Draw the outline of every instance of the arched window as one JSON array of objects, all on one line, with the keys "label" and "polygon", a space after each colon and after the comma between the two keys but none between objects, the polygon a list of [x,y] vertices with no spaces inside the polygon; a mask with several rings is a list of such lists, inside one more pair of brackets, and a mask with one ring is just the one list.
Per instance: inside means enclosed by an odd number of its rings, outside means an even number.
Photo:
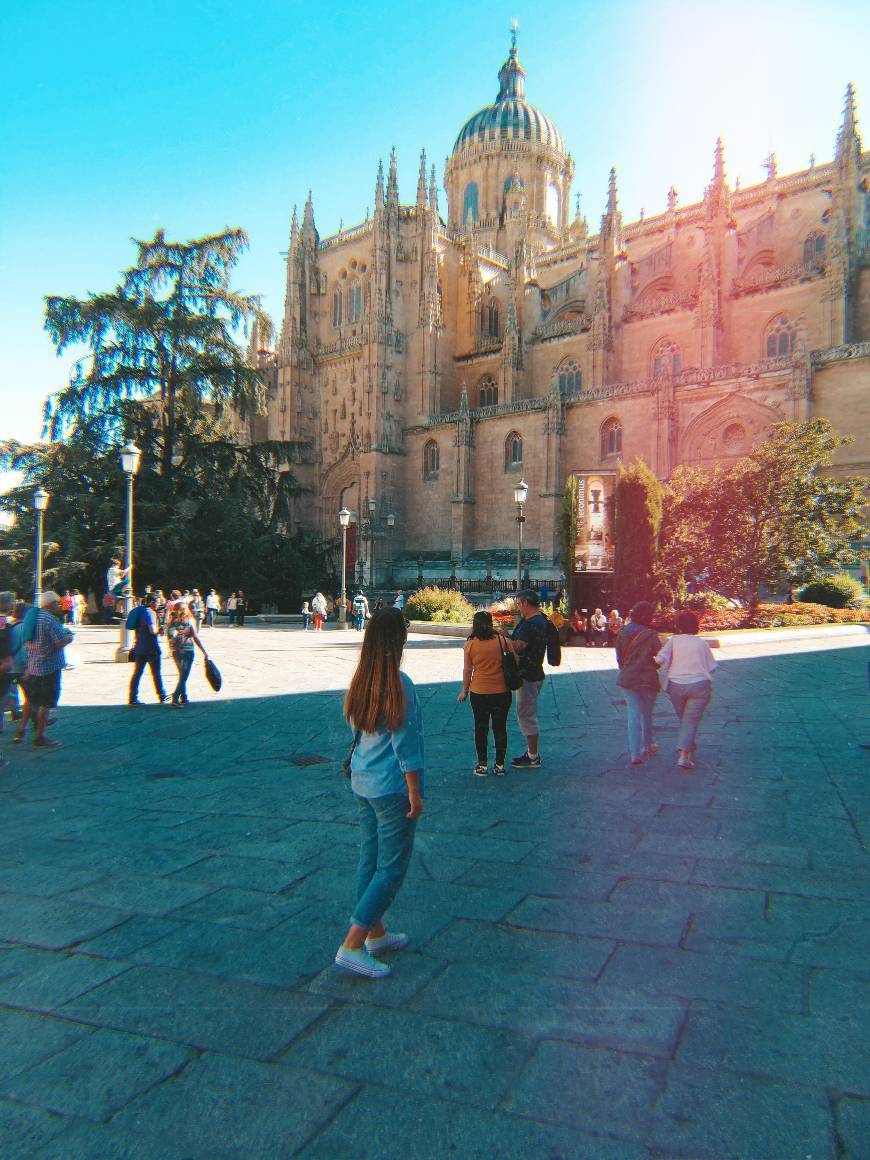
[{"label": "arched window", "polygon": [[825,235],[818,231],[809,235],[804,242],[804,263],[823,263],[825,259],[826,245]]},{"label": "arched window", "polygon": [[338,327],[342,325],[342,318],[343,296],[340,288],[336,288],[333,295],[333,326]]},{"label": "arched window", "polygon": [[653,349],[652,356],[652,377],[657,378],[667,375],[680,373],[682,369],[682,355],[679,347],[672,339],[666,338],[659,341]]},{"label": "arched window", "polygon": [[355,323],[359,322],[361,318],[362,296],[362,290],[359,282],[354,282],[348,289],[348,323]]},{"label": "arched window", "polygon": [[610,417],[601,426],[601,459],[622,455],[622,426],[620,420],[615,417]]},{"label": "arched window", "polygon": [[509,434],[505,442],[505,471],[510,472],[521,471],[523,466],[523,440],[519,433],[514,431]]},{"label": "arched window", "polygon": [[794,348],[796,335],[796,325],[784,316],[780,316],[774,320],[768,329],[765,344],[765,357],[770,358],[778,358],[789,357],[792,353]]},{"label": "arched window", "polygon": [[478,209],[478,199],[479,195],[477,182],[472,181],[467,184],[465,188],[463,200],[463,213],[462,220],[464,224],[470,220],[477,221],[479,216]]},{"label": "arched window", "polygon": [[561,394],[569,397],[580,394],[582,387],[582,375],[579,367],[573,359],[566,359],[560,366],[558,372],[559,389]]},{"label": "arched window", "polygon": [[440,462],[439,448],[437,442],[430,440],[424,445],[423,462],[423,472],[425,480],[434,480],[438,478]]},{"label": "arched window", "polygon": [[561,196],[559,188],[555,183],[552,182],[548,185],[546,197],[546,214],[550,221],[554,225],[559,225],[560,213]]},{"label": "arched window", "polygon": [[498,402],[498,387],[495,381],[490,376],[486,376],[481,381],[479,385],[478,398],[478,407],[484,407],[495,406]]}]

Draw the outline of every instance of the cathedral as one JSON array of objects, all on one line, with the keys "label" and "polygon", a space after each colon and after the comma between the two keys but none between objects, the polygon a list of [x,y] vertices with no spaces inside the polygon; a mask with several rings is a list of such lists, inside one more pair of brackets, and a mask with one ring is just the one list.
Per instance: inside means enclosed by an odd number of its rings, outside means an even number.
[{"label": "cathedral", "polygon": [[[832,161],[781,175],[771,154],[761,184],[731,187],[721,140],[714,147],[711,179],[700,202],[683,206],[671,187],[664,212],[629,223],[621,217],[616,170],[611,170],[599,230],[571,209],[572,158],[554,120],[526,100],[526,79],[514,35],[493,102],[471,116],[460,129],[442,175],[447,204],[440,206],[435,168],[422,154],[414,201],[400,200],[395,151],[377,173],[373,215],[354,227],[320,238],[310,192],[300,222],[294,209],[287,257],[285,310],[274,350],[262,349],[254,333],[250,351],[270,385],[268,415],[257,419],[252,437],[294,441],[297,449],[291,468],[303,489],[294,515],[299,524],[331,538],[339,534],[339,509],[351,510],[348,578],[377,587],[410,587],[451,577],[496,584],[516,575],[518,529],[523,538],[522,568],[533,584],[569,585],[583,604],[593,575],[604,581],[612,566],[611,494],[620,463],[642,457],[663,481],[679,466],[726,461],[746,453],[774,422],[823,416],[856,439],[839,453],[840,471],[870,471],[870,153],[862,152],[853,87],[849,85]],[[573,559],[563,560],[557,531],[563,490],[574,475],[580,498]],[[520,510],[513,489],[522,480],[529,490]]]}]

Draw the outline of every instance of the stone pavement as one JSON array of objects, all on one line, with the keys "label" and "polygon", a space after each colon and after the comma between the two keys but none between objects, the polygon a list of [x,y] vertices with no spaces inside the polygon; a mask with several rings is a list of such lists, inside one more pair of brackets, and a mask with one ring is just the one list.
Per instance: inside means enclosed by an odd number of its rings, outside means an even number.
[{"label": "stone pavement", "polygon": [[54,733],[65,743],[56,753],[4,745],[13,763],[0,774],[0,1135],[3,1157],[159,1160],[287,1157],[468,1158],[854,1160],[870,1155],[868,840],[866,637],[862,633],[798,641],[728,642],[692,775],[674,767],[675,724],[666,698],[655,709],[661,752],[640,770],[628,766],[623,707],[609,651],[570,650],[542,694],[544,769],[474,779],[471,710],[456,703],[462,641],[415,636],[405,656],[424,703],[428,747],[427,800],[411,871],[391,919],[414,940],[383,983],[349,977],[330,964],[352,904],[357,838],[353,805],[338,766],[349,740],[339,709],[356,657],[356,635],[253,627],[205,632],[226,680],[222,694],[213,696],[196,666],[189,709],[123,706],[128,668],[112,663],[113,633],[83,629]]}]

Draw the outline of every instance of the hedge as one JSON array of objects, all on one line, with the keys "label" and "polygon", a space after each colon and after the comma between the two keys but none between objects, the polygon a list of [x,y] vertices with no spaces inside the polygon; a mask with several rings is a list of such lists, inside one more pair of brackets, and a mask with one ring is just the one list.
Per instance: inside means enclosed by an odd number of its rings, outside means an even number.
[{"label": "hedge", "polygon": [[[760,604],[754,611],[746,608],[730,609],[708,609],[698,612],[702,631],[706,632],[736,629],[789,627],[831,623],[863,623],[870,620],[870,611],[859,609],[834,609],[820,604],[798,602],[791,604]],[[658,631],[670,633],[676,632],[676,615],[678,610],[666,610],[655,615],[652,626]]]}]

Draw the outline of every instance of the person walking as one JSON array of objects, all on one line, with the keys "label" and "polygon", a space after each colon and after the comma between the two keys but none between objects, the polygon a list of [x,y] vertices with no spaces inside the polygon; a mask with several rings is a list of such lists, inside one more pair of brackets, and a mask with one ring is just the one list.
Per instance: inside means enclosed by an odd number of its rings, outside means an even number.
[{"label": "person walking", "polygon": [[134,662],[134,670],[130,681],[128,693],[128,706],[138,706],[142,704],[138,698],[139,686],[145,667],[149,668],[155,692],[161,704],[169,700],[163,685],[161,670],[161,652],[159,644],[159,627],[154,608],[156,601],[156,593],[148,593],[140,605],[133,609],[127,619],[126,628],[135,632],[135,641],[131,652]]},{"label": "person walking", "polygon": [[194,588],[191,594],[190,607],[195,622],[196,632],[200,633],[205,614],[205,603],[198,589]]},{"label": "person walking", "polygon": [[658,748],[653,739],[652,712],[660,688],[656,655],[662,649],[662,643],[657,633],[650,627],[654,611],[650,603],[642,600],[632,608],[628,622],[619,634],[616,643],[616,659],[620,671],[616,684],[624,690],[628,709],[627,724],[631,765],[641,765],[644,759],[656,753]]},{"label": "person walking", "polygon": [[516,768],[538,768],[543,764],[539,749],[539,729],[537,713],[537,704],[544,681],[543,661],[546,653],[547,631],[547,619],[539,610],[539,596],[532,588],[517,592],[516,603],[521,619],[513,631],[512,638],[514,649],[519,655],[523,683],[517,692],[516,709],[518,724],[527,744],[525,753],[512,759],[511,765]]},{"label": "person walking", "polygon": [[205,651],[196,633],[193,617],[187,605],[182,601],[176,601],[172,605],[167,627],[167,632],[174,661],[178,671],[178,681],[172,695],[171,702],[174,707],[181,707],[188,704],[187,683],[193,663],[196,646],[200,649],[205,657]]},{"label": "person walking", "polygon": [[370,978],[384,978],[392,969],[375,956],[381,953],[404,948],[410,941],[405,933],[388,933],[383,920],[404,879],[412,853],[417,821],[423,812],[424,745],[421,709],[412,680],[399,669],[408,631],[401,611],[391,606],[374,613],[368,622],[357,666],[344,702],[344,716],[355,733],[351,761],[351,787],[356,799],[361,831],[356,900],[349,930],[334,959],[337,966]]},{"label": "person walking", "polygon": [[78,589],[74,589],[72,595],[72,623],[75,628],[83,624],[86,602],[85,598]]},{"label": "person walking", "polygon": [[14,741],[18,743],[24,740],[29,717],[35,717],[36,727],[33,744],[35,748],[58,748],[61,743],[44,736],[50,711],[58,706],[61,689],[61,673],[65,664],[64,649],[73,639],[72,631],[60,624],[61,611],[60,598],[55,591],[42,593],[40,609],[29,609],[22,628],[22,638],[27,648],[27,659],[23,682],[25,694],[25,707]]},{"label": "person walking", "polygon": [[508,650],[515,655],[512,642],[494,629],[492,614],[484,609],[473,614],[472,630],[464,645],[464,662],[461,691],[456,699],[461,703],[470,697],[473,716],[477,764],[472,772],[481,778],[488,776],[488,738],[491,721],[495,748],[495,760],[492,772],[497,776],[504,776],[507,747],[507,720],[512,701],[512,694],[505,684],[502,665],[503,651]]},{"label": "person walking", "polygon": [[690,610],[684,609],[677,612],[676,623],[679,635],[670,638],[654,658],[666,677],[665,688],[680,723],[677,742],[677,763],[680,768],[691,769],[695,767],[694,756],[698,727],[712,697],[712,674],[717,666],[709,642],[698,635],[700,624],[698,616]]},{"label": "person walking", "polygon": [[248,606],[244,591],[240,589],[237,594],[236,607],[236,626],[243,627]]},{"label": "person walking", "polygon": [[215,589],[211,588],[205,599],[206,617],[206,626],[211,627],[215,627],[216,618],[220,611],[220,598]]},{"label": "person walking", "polygon": [[352,607],[355,628],[359,631],[363,631],[366,621],[370,614],[368,602],[364,594],[359,590],[354,597]]},{"label": "person walking", "polygon": [[309,602],[306,598],[302,604],[301,613],[303,630],[307,631],[311,622],[312,616]]},{"label": "person walking", "polygon": [[226,604],[226,609],[228,617],[228,623],[231,627],[235,624],[237,605],[237,596],[235,591],[229,595]]},{"label": "person walking", "polygon": [[323,622],[324,618],[327,614],[327,605],[326,600],[322,592],[317,591],[312,601],[311,605],[314,621],[314,631],[322,631]]}]

